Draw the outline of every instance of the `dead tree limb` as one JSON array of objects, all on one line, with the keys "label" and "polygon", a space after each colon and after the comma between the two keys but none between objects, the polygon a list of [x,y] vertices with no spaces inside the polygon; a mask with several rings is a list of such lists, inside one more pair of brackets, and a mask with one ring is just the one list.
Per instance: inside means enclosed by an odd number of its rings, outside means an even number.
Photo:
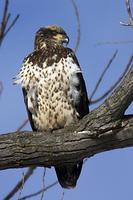
[{"label": "dead tree limb", "polygon": [[[114,123],[109,123],[107,127],[104,123],[105,118],[102,116],[101,124],[97,125],[102,125],[101,129],[96,127],[91,130],[87,127],[83,130],[78,132],[73,132],[74,130],[71,132],[67,130],[57,131],[53,135],[50,133],[37,133],[39,134],[28,132],[24,132],[20,134],[15,133],[4,135],[0,137],[0,170],[4,169],[24,167],[35,166],[43,166],[47,167],[57,165],[64,163],[71,163],[76,162],[84,158],[93,156],[94,154],[114,149],[126,147],[133,146],[133,118],[124,120],[119,120]],[[97,122],[93,115],[92,118]],[[97,134],[99,132],[100,136],[99,138]],[[89,115],[85,121],[89,119]],[[91,124],[91,122],[89,123],[86,124]]]},{"label": "dead tree limb", "polygon": [[125,111],[132,102],[133,100],[133,64],[129,71],[119,86],[115,90],[110,97],[107,98],[103,104],[86,116],[78,123],[71,126],[67,128],[45,133],[27,132],[17,132],[0,135],[0,170],[4,169],[25,167],[36,166],[41,166],[46,167],[58,165],[64,163],[68,163],[70,164],[78,161],[84,158],[89,157],[101,152],[119,148],[128,147],[133,146],[133,116],[127,117],[124,116]]}]

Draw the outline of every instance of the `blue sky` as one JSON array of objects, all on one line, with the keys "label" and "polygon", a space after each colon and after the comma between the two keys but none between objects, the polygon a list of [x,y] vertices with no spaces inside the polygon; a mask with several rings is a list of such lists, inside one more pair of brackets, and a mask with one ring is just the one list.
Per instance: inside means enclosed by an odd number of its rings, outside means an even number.
[{"label": "blue sky", "polygon": [[[18,1],[12,0],[9,7],[13,19],[16,14],[20,14],[20,17],[14,28],[8,34],[0,50],[0,79],[3,83],[4,89],[1,97],[0,98],[0,120],[1,124],[0,129],[0,133],[7,133],[15,130],[23,121],[27,116],[24,105],[21,88],[12,84],[12,78],[16,75],[20,68],[24,57],[32,51],[35,33],[41,26],[45,26],[51,24],[56,24],[63,27],[69,36],[70,40],[69,46],[72,48],[75,46],[77,25],[73,7],[70,0],[51,0],[47,1],[41,0],[36,1],[30,0],[20,0]],[[102,0],[98,1],[94,0],[75,0],[77,4],[79,11],[81,23],[81,39],[79,48],[76,54],[82,68],[87,87],[88,94],[91,94],[98,79],[98,78],[112,55],[117,48],[118,54],[110,69],[107,73],[100,87],[95,96],[95,98],[100,96],[104,92],[114,83],[121,74],[129,58],[133,51],[133,31],[130,27],[124,27],[120,25],[120,21],[127,21],[128,19],[124,0],[110,0],[112,1]],[[88,160],[84,167],[76,189],[72,190],[65,190],[64,200],[71,200],[75,199],[79,200],[83,199],[100,200],[108,199],[109,200],[118,200],[133,199],[133,191],[132,187],[133,181],[133,176],[132,172],[133,166],[132,155],[133,151],[131,147],[127,149],[117,150],[98,154]],[[2,181],[0,189],[0,200],[22,176],[23,169],[18,170],[6,170],[0,172],[0,177]],[[31,192],[36,191],[42,187],[42,178],[43,170],[39,168],[25,186],[22,192],[22,196]],[[58,185],[48,191],[45,195],[44,199],[61,199],[62,191],[61,187]],[[54,169],[48,169],[46,175],[46,185],[51,183],[56,180]],[[133,113],[133,107],[132,104],[126,113]],[[2,12],[3,1],[0,2],[0,17]],[[30,130],[30,126],[28,124],[23,130]],[[92,105],[90,109],[94,109],[97,105]],[[37,200],[41,198],[39,197],[31,198]],[[131,0],[132,7],[133,9],[133,0]],[[17,200],[17,196],[13,198]]]}]

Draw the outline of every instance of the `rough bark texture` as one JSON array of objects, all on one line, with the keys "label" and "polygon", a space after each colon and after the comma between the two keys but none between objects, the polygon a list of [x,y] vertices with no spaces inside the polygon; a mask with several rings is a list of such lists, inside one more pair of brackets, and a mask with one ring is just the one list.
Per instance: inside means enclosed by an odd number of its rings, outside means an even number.
[{"label": "rough bark texture", "polygon": [[121,83],[112,94],[103,104],[86,116],[77,124],[75,124],[70,127],[47,133],[23,132],[17,132],[0,135],[0,169],[16,168],[20,167],[39,166],[44,166],[46,167],[53,166],[64,163],[72,163],[88,157],[92,156],[97,153],[114,149],[133,146],[133,116],[124,116],[124,112],[133,101],[133,65]]}]

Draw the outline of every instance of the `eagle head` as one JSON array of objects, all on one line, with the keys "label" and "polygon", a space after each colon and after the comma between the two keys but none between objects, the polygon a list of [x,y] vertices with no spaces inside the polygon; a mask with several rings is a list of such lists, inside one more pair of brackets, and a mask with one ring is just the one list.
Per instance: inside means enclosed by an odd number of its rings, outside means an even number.
[{"label": "eagle head", "polygon": [[66,46],[69,42],[69,38],[66,33],[63,29],[63,28],[60,27],[55,25],[49,25],[51,26],[41,27],[37,32],[35,38],[35,49],[39,49],[43,47],[46,47],[47,44],[54,45],[61,45],[66,44]]}]

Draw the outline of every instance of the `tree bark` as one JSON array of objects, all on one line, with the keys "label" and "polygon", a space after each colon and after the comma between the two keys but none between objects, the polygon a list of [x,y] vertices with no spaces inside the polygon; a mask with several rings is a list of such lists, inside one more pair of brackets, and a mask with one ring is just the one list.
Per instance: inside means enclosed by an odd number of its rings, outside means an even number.
[{"label": "tree bark", "polygon": [[103,104],[96,109],[91,112],[76,124],[74,124],[69,127],[51,132],[44,133],[28,132],[17,132],[0,135],[0,169],[17,168],[21,167],[40,166],[50,167],[51,166],[60,165],[66,163],[72,164],[85,158],[90,157],[98,153],[114,149],[133,146],[133,116],[124,116],[125,111],[132,102],[133,100],[133,64],[129,71],[125,76],[123,80],[119,86],[115,90],[110,97],[107,98]]}]

